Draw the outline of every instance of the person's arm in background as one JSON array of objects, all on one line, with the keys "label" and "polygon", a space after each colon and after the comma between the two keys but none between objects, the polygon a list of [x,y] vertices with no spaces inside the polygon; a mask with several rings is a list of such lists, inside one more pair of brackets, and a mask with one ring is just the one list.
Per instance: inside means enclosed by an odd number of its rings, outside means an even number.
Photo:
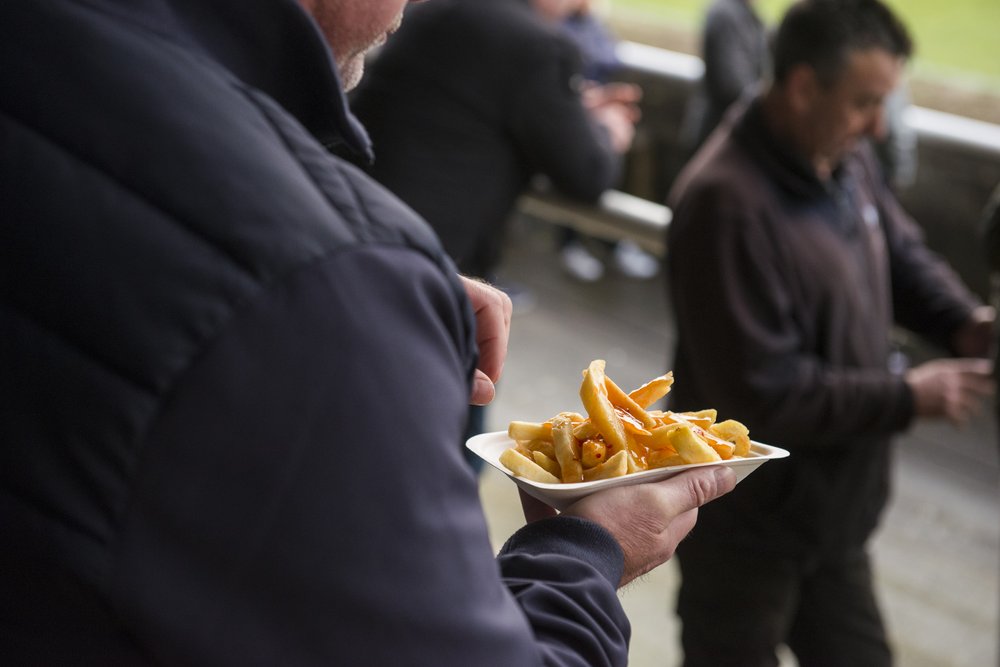
[{"label": "person's arm in background", "polygon": [[642,96],[641,88],[633,84],[617,82],[598,85],[586,85],[581,91],[581,100],[585,109],[589,112],[591,119],[608,132],[612,149],[616,154],[623,155],[631,148],[635,134],[635,127],[640,118],[639,102]]},{"label": "person's arm in background", "polygon": [[878,206],[890,261],[891,280],[895,319],[902,326],[920,335],[943,349],[956,354],[985,355],[986,349],[956,349],[954,335],[971,318],[982,303],[964,284],[953,268],[939,255],[927,246],[922,231],[878,178],[874,158],[869,157],[866,164],[870,174],[869,180],[880,194]]},{"label": "person's arm in background", "polygon": [[[112,568],[115,609],[159,662],[185,664],[272,664],[513,665],[612,665],[626,662],[629,627],[616,594],[616,586],[664,556],[689,527],[695,506],[731,488],[732,480],[708,474],[641,492],[618,492],[603,499],[607,530],[589,519],[603,513],[598,499],[568,515],[524,528],[494,560],[474,476],[461,456],[461,440],[471,383],[463,305],[441,271],[413,251],[370,247],[345,251],[277,284],[244,309],[183,378],[147,439],[142,468]],[[627,530],[613,518],[641,500],[636,516],[644,530]]]},{"label": "person's arm in background", "polygon": [[566,39],[552,39],[542,43],[530,42],[516,54],[517,62],[511,65],[517,76],[511,81],[509,130],[520,151],[534,171],[547,176],[557,190],[568,196],[585,201],[594,201],[606,190],[615,185],[620,175],[622,154],[631,144],[638,113],[636,102],[640,93],[635,86],[591,87],[585,106],[578,83],[580,76],[579,56],[573,44]]},{"label": "person's arm in background", "polygon": [[959,276],[945,260],[927,246],[921,231],[888,190],[888,185],[882,185],[881,217],[890,258],[895,315],[897,322],[957,357],[934,359],[907,371],[906,382],[913,395],[915,415],[923,417],[943,417],[960,426],[982,409],[984,398],[993,394],[995,389],[989,357],[993,339],[994,309],[981,303],[962,282]]},{"label": "person's arm in background", "polygon": [[582,82],[579,86],[584,107],[589,111],[592,119],[607,130],[614,151],[622,155],[631,148],[640,114],[638,105],[641,100],[642,91],[639,85],[612,80],[622,65],[615,52],[617,40],[588,2],[584,3],[579,12],[563,21],[562,26],[564,32],[578,48],[581,61],[581,72]]}]

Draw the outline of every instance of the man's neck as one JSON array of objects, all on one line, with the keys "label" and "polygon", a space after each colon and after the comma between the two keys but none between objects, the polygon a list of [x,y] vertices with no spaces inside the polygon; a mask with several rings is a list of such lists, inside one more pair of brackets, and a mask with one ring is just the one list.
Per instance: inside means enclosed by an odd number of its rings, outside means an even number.
[{"label": "man's neck", "polygon": [[827,158],[817,158],[809,162],[813,165],[817,178],[822,182],[828,182],[832,177],[834,167]]},{"label": "man's neck", "polygon": [[809,128],[805,127],[798,116],[792,112],[787,100],[778,89],[771,88],[764,95],[762,106],[764,121],[771,135],[778,139],[801,156],[804,162],[812,167],[817,178],[822,182],[829,181],[836,166],[825,156],[815,155],[808,149],[809,143]]}]

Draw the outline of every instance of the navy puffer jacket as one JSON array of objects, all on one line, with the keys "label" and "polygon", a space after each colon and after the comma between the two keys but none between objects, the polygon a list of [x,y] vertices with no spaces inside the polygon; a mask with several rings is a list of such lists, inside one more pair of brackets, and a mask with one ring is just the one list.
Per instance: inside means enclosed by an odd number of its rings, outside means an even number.
[{"label": "navy puffer jacket", "polygon": [[333,146],[365,154],[368,140],[347,111],[332,62],[315,26],[294,0],[4,0],[0,9],[0,656],[5,664],[408,665],[621,664],[629,632],[613,589],[622,569],[620,549],[601,528],[565,518],[522,531],[498,560],[492,554],[474,479],[461,456],[461,440],[476,353],[472,318],[461,284],[429,228],[393,196],[328,151]]}]

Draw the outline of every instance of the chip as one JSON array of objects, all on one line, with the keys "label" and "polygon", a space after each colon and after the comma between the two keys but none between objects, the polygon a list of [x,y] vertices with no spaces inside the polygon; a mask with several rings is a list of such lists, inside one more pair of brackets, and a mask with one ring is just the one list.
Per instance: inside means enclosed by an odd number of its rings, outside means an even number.
[{"label": "chip", "polygon": [[712,408],[688,412],[677,412],[649,409],[652,405],[668,394],[674,381],[672,372],[656,377],[628,394],[607,376],[605,361],[598,359],[591,362],[584,371],[579,394],[587,416],[567,410],[543,422],[511,421],[508,428],[508,436],[517,443],[501,455],[500,462],[517,476],[544,483],[572,483],[617,477],[649,469],[741,458],[749,456],[751,445],[748,428],[739,421],[728,419],[717,423],[717,411]]}]

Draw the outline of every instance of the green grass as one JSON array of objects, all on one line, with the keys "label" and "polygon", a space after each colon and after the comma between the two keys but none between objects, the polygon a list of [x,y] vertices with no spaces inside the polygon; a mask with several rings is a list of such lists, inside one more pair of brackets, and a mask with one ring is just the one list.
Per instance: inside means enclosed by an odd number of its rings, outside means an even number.
[{"label": "green grass", "polygon": [[[1000,0],[886,0],[905,22],[915,40],[916,50],[913,65],[916,74],[936,78],[961,78],[1000,92]],[[650,15],[650,21],[665,21],[684,28],[697,29],[708,0],[610,0],[614,8]],[[768,24],[776,23],[791,0],[758,0],[758,11]]]}]

